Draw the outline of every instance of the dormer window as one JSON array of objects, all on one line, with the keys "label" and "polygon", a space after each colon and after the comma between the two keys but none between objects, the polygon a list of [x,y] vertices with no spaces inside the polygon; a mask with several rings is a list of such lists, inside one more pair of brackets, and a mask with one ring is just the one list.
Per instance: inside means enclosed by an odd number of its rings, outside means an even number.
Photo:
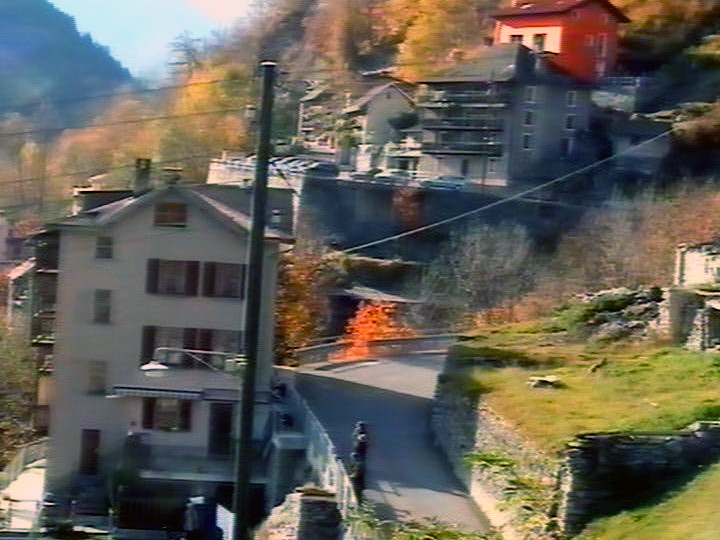
[{"label": "dormer window", "polygon": [[154,225],[160,227],[187,227],[187,205],[183,203],[169,202],[155,204]]}]

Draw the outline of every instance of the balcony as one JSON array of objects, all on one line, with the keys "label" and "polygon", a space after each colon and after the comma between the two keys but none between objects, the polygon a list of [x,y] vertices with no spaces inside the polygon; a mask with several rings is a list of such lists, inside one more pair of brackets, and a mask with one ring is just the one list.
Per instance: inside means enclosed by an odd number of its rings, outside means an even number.
[{"label": "balcony", "polygon": [[492,118],[479,118],[457,117],[446,117],[442,118],[428,118],[422,119],[420,125],[422,129],[433,130],[481,130],[500,131],[504,128],[504,123],[502,119]]},{"label": "balcony", "polygon": [[505,106],[511,102],[513,93],[509,90],[495,90],[485,91],[468,91],[462,92],[440,91],[431,91],[427,94],[418,97],[418,105],[425,107],[446,107],[459,104],[470,105]]},{"label": "balcony", "polygon": [[503,155],[503,145],[499,143],[489,142],[480,142],[476,143],[464,142],[430,142],[421,144],[423,153],[436,154],[477,154],[498,157]]},{"label": "balcony", "polygon": [[124,446],[122,459],[125,465],[139,471],[141,477],[148,478],[173,480],[197,480],[233,482],[233,453],[212,455],[208,453],[208,448],[201,446],[163,445],[150,444],[143,441],[143,435],[129,435]]},{"label": "balcony", "polygon": [[54,309],[44,309],[35,313],[32,318],[30,332],[31,344],[36,345],[52,345],[55,340],[56,315]]}]

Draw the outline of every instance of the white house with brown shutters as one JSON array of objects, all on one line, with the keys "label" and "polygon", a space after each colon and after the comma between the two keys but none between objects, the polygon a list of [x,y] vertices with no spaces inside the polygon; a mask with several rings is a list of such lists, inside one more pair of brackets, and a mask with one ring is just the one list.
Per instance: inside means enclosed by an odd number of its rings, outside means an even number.
[{"label": "white house with brown shutters", "polygon": [[[61,507],[72,504],[76,513],[101,513],[114,506],[121,526],[132,528],[173,528],[179,507],[190,495],[204,495],[228,503],[232,489],[235,411],[240,398],[240,379],[223,371],[228,357],[243,350],[244,297],[249,219],[245,213],[247,198],[235,186],[171,186],[129,195],[108,204],[88,209],[51,225],[49,229],[56,237],[57,301],[54,349],[55,399],[51,407],[51,444],[46,487]],[[266,431],[269,414],[268,400],[273,348],[273,321],[276,268],[279,246],[291,239],[284,231],[266,228],[259,360],[257,379],[255,438],[259,445]],[[149,378],[138,368],[150,361],[159,347],[208,351],[193,354],[165,351],[159,359],[171,367],[164,378]]]}]

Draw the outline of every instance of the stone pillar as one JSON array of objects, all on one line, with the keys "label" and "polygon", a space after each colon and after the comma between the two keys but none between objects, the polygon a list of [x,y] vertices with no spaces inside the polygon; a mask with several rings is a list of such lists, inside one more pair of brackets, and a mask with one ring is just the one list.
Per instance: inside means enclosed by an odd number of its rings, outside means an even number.
[{"label": "stone pillar", "polygon": [[300,500],[300,513],[297,540],[340,540],[342,536],[342,519],[334,493],[322,489],[311,485],[307,485],[297,490],[301,493]]}]

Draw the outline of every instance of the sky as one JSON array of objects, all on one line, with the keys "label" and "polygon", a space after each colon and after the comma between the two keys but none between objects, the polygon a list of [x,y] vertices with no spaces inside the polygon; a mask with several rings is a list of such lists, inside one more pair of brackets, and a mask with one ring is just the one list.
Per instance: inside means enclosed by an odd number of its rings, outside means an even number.
[{"label": "sky", "polygon": [[90,34],[95,42],[108,47],[112,55],[137,77],[155,77],[161,75],[169,59],[169,43],[180,34],[186,32],[197,38],[209,37],[214,31],[228,29],[240,18],[247,14],[251,0],[49,0],[55,7],[73,17],[80,32]]}]

